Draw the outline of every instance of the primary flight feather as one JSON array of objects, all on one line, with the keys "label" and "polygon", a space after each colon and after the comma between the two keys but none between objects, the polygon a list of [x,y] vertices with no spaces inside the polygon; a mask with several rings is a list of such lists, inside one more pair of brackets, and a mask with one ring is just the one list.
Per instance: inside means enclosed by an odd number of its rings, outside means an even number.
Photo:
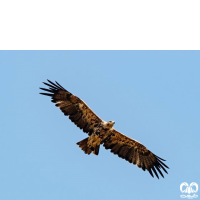
[{"label": "primary flight feather", "polygon": [[40,93],[40,94],[49,96],[52,98],[52,102],[65,114],[63,115],[69,116],[70,120],[86,133],[90,136],[81,141],[77,143],[82,150],[87,154],[93,153],[98,156],[100,146],[101,144],[107,149],[111,149],[111,152],[128,161],[133,164],[136,164],[140,169],[141,167],[144,171],[147,170],[153,178],[155,173],[157,178],[159,178],[158,173],[163,177],[162,169],[166,174],[167,172],[166,168],[170,168],[162,162],[165,160],[157,156],[150,151],[143,145],[137,141],[126,136],[114,129],[113,126],[115,122],[111,121],[107,122],[98,117],[89,107],[85,102],[76,96],[72,94],[64,88],[57,82],[54,83],[48,80],[48,83],[43,83],[49,87],[48,89],[44,88],[39,88],[49,93]]}]

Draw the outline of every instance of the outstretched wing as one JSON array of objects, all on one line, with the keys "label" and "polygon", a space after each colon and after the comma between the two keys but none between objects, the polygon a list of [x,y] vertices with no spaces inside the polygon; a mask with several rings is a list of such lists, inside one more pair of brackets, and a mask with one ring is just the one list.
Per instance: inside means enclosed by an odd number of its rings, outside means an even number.
[{"label": "outstretched wing", "polygon": [[77,97],[72,94],[61,86],[60,84],[56,82],[54,83],[48,80],[49,83],[42,82],[46,85],[50,87],[48,89],[44,88],[39,88],[50,93],[41,93],[39,94],[46,95],[52,97],[52,102],[57,104],[54,105],[60,108],[60,110],[65,114],[63,115],[69,116],[69,119],[73,122],[81,129],[85,132],[90,134],[93,132],[93,128],[99,124],[102,120],[88,107],[86,103]]},{"label": "outstretched wing", "polygon": [[161,170],[161,169],[167,173],[166,169],[164,168],[170,168],[161,161],[165,161],[165,160],[157,156],[150,151],[143,145],[137,141],[130,138],[113,129],[110,136],[105,140],[103,146],[107,149],[111,149],[111,152],[128,161],[131,163],[136,164],[140,169],[141,167],[144,171],[147,169],[151,175],[153,177],[154,177],[153,172],[159,179],[158,172],[157,174],[158,171],[163,178],[164,178],[164,176]]}]

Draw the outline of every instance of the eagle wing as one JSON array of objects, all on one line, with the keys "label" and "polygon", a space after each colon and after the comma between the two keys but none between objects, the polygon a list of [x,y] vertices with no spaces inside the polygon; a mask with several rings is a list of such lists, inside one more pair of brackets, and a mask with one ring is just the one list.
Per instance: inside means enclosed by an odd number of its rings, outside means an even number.
[{"label": "eagle wing", "polygon": [[164,176],[162,172],[161,169],[167,173],[166,169],[164,168],[170,168],[161,161],[165,161],[165,160],[157,156],[150,151],[143,145],[137,141],[130,138],[117,131],[113,129],[112,128],[110,136],[105,140],[103,146],[107,149],[111,149],[111,152],[128,161],[131,163],[135,164],[140,168],[142,168],[145,172],[146,168],[153,178],[154,177],[153,173],[159,178],[157,171],[158,171],[163,178]]},{"label": "eagle wing", "polygon": [[65,114],[63,115],[69,116],[69,118],[75,125],[81,129],[83,129],[84,132],[89,134],[89,135],[93,132],[93,128],[99,124],[102,120],[88,107],[86,103],[76,96],[72,94],[64,88],[58,83],[56,82],[54,83],[48,80],[47,80],[49,83],[42,82],[46,85],[50,87],[48,89],[44,88],[39,88],[50,93],[41,93],[39,94],[46,95],[52,97],[52,102],[56,104],[54,105],[60,108],[60,110]]}]

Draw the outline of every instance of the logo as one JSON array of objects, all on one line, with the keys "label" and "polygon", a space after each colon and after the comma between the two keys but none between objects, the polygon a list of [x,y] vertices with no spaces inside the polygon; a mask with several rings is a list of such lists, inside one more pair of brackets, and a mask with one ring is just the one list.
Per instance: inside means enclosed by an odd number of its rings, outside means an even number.
[{"label": "logo", "polygon": [[189,186],[188,183],[184,182],[180,185],[180,191],[183,193],[187,193],[187,195],[180,195],[181,198],[186,198],[191,199],[196,198],[199,196],[197,195],[192,193],[196,193],[198,190],[198,184],[194,182],[192,182]]}]

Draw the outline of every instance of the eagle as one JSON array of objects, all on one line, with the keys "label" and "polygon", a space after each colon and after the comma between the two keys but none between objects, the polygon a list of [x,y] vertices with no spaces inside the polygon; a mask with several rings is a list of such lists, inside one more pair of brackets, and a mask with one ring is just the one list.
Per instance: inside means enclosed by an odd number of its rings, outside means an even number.
[{"label": "eagle", "polygon": [[98,155],[99,153],[100,145],[104,145],[105,149],[109,149],[113,153],[133,164],[136,165],[144,171],[147,170],[153,178],[155,174],[159,180],[159,173],[164,179],[163,171],[168,174],[166,168],[170,168],[162,161],[167,161],[154,154],[143,145],[139,142],[135,140],[130,138],[114,129],[113,127],[115,123],[114,121],[110,121],[106,122],[96,115],[85,102],[65,89],[57,82],[54,83],[47,79],[48,82],[43,82],[46,86],[50,87],[48,89],[44,88],[40,88],[40,89],[49,93],[39,93],[43,95],[49,96],[53,99],[51,101],[63,112],[65,116],[68,116],[71,121],[84,132],[88,134],[88,137],[77,143],[78,146],[88,155],[92,153]]}]

